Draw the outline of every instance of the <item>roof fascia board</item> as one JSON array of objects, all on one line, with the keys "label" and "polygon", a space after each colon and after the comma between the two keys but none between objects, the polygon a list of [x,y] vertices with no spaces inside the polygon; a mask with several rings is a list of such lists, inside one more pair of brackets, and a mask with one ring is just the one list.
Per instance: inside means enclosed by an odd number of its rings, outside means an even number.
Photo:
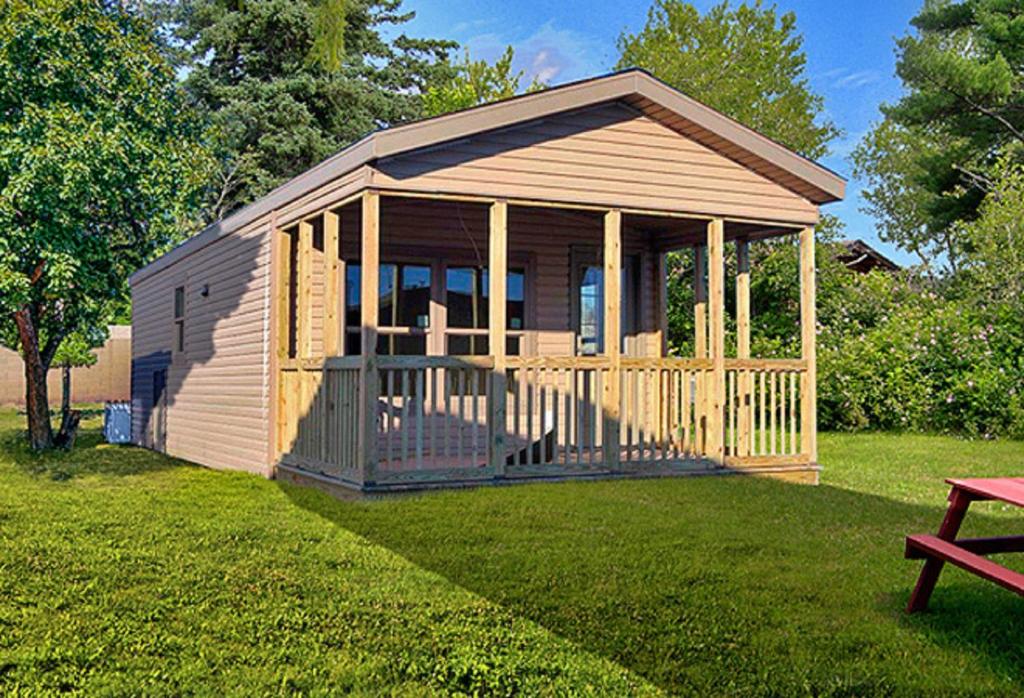
[{"label": "roof fascia board", "polygon": [[623,73],[592,81],[585,81],[562,88],[556,88],[485,106],[389,129],[376,134],[376,157],[382,158],[428,147],[483,132],[494,130],[607,101],[619,99],[635,92],[637,84],[637,73]]},{"label": "roof fascia board", "polygon": [[276,209],[281,209],[305,194],[373,160],[374,139],[372,134],[290,180],[254,202],[226,218],[211,224],[149,264],[133,273],[128,280],[133,284],[220,238],[241,229],[258,219],[269,214]]}]

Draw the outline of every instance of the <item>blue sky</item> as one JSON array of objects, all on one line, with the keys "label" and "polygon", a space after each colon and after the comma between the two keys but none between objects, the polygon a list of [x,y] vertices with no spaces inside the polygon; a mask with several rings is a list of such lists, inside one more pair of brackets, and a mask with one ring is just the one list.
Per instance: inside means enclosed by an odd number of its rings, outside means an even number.
[{"label": "blue sky", "polygon": [[[913,258],[877,240],[875,220],[860,211],[859,182],[849,178],[851,168],[846,156],[878,117],[878,104],[898,98],[901,86],[894,74],[894,39],[907,33],[910,20],[921,7],[922,0],[863,0],[859,3],[830,0],[777,0],[780,10],[796,12],[798,30],[803,34],[808,61],[808,77],[813,88],[824,96],[827,113],[844,131],[844,137],[832,145],[833,154],[822,163],[849,179],[847,200],[827,208],[846,222],[848,236],[864,238],[901,262],[912,263]],[[500,2],[495,0],[405,0],[406,9],[416,11],[416,17],[405,29],[411,35],[451,38],[468,47],[475,58],[495,59],[509,43],[516,48],[518,67],[554,85],[610,71],[618,58],[616,40],[623,31],[637,32],[645,22],[650,0],[629,0],[586,2],[581,0]],[[715,3],[704,0],[692,0],[702,12]]]}]

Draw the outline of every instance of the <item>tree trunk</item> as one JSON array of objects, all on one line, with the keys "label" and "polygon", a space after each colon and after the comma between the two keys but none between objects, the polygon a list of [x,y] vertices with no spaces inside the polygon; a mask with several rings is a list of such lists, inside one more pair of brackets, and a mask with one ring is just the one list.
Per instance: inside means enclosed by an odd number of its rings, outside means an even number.
[{"label": "tree trunk", "polygon": [[74,445],[81,417],[81,411],[71,409],[71,380],[72,368],[69,363],[61,366],[62,374],[62,397],[61,420],[59,431],[55,438],[55,445],[65,449],[71,449]]},{"label": "tree trunk", "polygon": [[25,373],[26,407],[29,443],[34,450],[51,449],[54,445],[53,431],[50,419],[47,386],[47,367],[43,362],[40,352],[38,337],[32,316],[26,307],[14,313],[20,340]]},{"label": "tree trunk", "polygon": [[61,367],[62,373],[62,398],[61,411],[62,427],[67,422],[71,409],[71,365],[65,364]]},{"label": "tree trunk", "polygon": [[70,450],[74,445],[82,414],[80,410],[69,410],[63,415],[59,432],[55,438],[55,445],[61,448]]}]

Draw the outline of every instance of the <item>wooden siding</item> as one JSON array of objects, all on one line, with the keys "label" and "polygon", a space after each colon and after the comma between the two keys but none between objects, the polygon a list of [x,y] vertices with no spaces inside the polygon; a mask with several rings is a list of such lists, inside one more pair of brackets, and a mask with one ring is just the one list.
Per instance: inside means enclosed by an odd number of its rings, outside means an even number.
[{"label": "wooden siding", "polygon": [[[215,242],[148,277],[133,283],[133,440],[140,445],[159,448],[174,456],[215,468],[235,469],[270,475],[267,461],[269,425],[268,321],[269,317],[269,223],[265,220]],[[153,373],[167,368],[166,409],[163,444],[152,439],[153,399]],[[178,285],[186,288],[185,352],[174,352],[173,294]]]},{"label": "wooden siding", "polygon": [[623,104],[616,102],[531,122],[428,149],[407,153],[379,161],[371,175],[372,186],[412,191],[443,192],[601,205],[811,224],[818,220],[817,207],[806,199],[712,149]]}]

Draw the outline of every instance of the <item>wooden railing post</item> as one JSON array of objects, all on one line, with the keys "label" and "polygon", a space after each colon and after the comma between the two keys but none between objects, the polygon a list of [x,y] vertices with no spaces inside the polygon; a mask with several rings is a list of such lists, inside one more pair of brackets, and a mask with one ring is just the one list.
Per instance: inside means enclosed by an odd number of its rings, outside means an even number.
[{"label": "wooden railing post", "polygon": [[603,254],[604,276],[604,350],[611,362],[604,377],[602,395],[603,431],[603,449],[605,466],[610,469],[618,469],[620,465],[620,427],[621,309],[621,259],[622,255],[621,210],[611,210],[605,213]]},{"label": "wooden railing post", "polygon": [[709,339],[709,350],[712,366],[708,399],[708,428],[706,438],[706,454],[718,466],[724,465],[725,424],[725,338],[724,269],[724,220],[715,219],[709,222],[707,230],[708,251]]},{"label": "wooden railing post", "polygon": [[360,282],[361,312],[361,343],[358,466],[361,471],[363,483],[373,482],[378,460],[377,406],[379,391],[379,379],[376,350],[379,307],[380,197],[377,191],[366,191],[362,197],[361,236],[361,278]]},{"label": "wooden railing post", "polygon": [[496,477],[504,477],[506,460],[506,377],[507,271],[508,244],[507,231],[507,202],[495,200],[490,207],[488,248],[489,252],[488,279],[489,326],[488,333],[490,355],[494,356],[494,364],[488,413],[489,435],[489,463]]},{"label": "wooden railing post", "polygon": [[805,367],[801,380],[801,452],[809,458],[811,464],[817,463],[816,404],[816,313],[815,260],[815,237],[813,227],[803,228],[800,234],[800,298],[801,352]]},{"label": "wooden railing post", "polygon": [[[750,270],[749,241],[739,239],[736,243],[737,259],[736,295],[737,359],[750,359],[751,310],[750,305]],[[738,404],[736,445],[737,449],[737,456],[750,456],[751,431],[750,406],[752,387],[750,371],[745,369],[737,371]]]}]

